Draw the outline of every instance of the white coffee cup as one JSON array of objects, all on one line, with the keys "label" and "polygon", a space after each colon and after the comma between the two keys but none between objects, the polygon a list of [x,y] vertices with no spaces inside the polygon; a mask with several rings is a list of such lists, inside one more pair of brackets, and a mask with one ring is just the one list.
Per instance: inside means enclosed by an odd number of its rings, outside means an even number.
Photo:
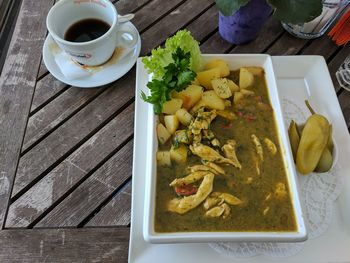
[{"label": "white coffee cup", "polygon": [[[138,33],[130,24],[124,23],[118,23],[118,14],[113,4],[108,0],[59,0],[50,10],[47,16],[46,23],[49,32],[60,48],[70,55],[72,59],[82,64],[90,66],[94,66],[102,64],[108,60],[113,54],[116,47],[122,47],[126,53],[131,52],[137,43],[138,37]],[[64,36],[70,26],[82,20],[92,18],[102,20],[110,25],[109,30],[103,35],[93,40],[85,42],[71,42],[64,39]]]}]

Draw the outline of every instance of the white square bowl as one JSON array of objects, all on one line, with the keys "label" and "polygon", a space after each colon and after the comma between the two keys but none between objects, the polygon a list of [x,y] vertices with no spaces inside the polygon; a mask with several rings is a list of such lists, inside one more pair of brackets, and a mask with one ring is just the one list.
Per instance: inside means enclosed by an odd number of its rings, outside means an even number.
[{"label": "white square bowl", "polygon": [[285,166],[290,193],[296,221],[296,231],[290,231],[286,232],[280,231],[276,232],[272,231],[260,232],[234,231],[230,232],[226,231],[208,232],[183,232],[161,233],[155,231],[154,226],[155,216],[156,182],[157,176],[156,171],[157,167],[156,162],[156,154],[158,146],[156,131],[156,126],[158,119],[154,114],[153,110],[153,106],[149,104],[147,108],[148,121],[146,167],[145,175],[146,179],[145,188],[143,234],[145,241],[152,243],[160,243],[213,242],[226,241],[249,242],[269,241],[272,242],[293,242],[304,241],[308,238],[304,222],[304,218],[299,197],[299,192],[296,173],[291,151],[289,140],[283,119],[281,106],[271,58],[269,55],[257,54],[229,54],[227,55],[219,54],[202,55],[205,61],[215,58],[219,58],[225,60],[229,66],[230,70],[235,70],[241,67],[252,66],[262,67],[265,72],[266,82],[269,94],[271,104],[273,108],[277,126],[279,139],[283,160]]}]

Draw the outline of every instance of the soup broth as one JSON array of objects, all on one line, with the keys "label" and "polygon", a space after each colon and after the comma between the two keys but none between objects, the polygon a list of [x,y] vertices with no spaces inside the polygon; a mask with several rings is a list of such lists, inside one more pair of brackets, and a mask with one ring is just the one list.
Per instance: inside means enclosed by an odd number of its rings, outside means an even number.
[{"label": "soup broth", "polygon": [[[189,154],[186,163],[181,164],[173,163],[171,167],[158,165],[157,172],[155,226],[155,232],[221,231],[296,231],[296,223],[287,180],[286,170],[284,166],[275,118],[270,102],[264,74],[254,76],[254,85],[246,90],[254,92],[250,95],[246,94],[239,102],[225,108],[235,114],[235,119],[230,120],[219,115],[210,123],[210,129],[220,143],[220,147],[215,147],[205,140],[200,143],[211,147],[224,156],[222,147],[229,140],[235,140],[235,152],[242,169],[222,163],[216,163],[225,171],[225,175],[215,174],[211,193],[227,193],[239,199],[238,205],[232,205],[223,197],[214,205],[207,209],[204,201],[194,208],[182,214],[169,211],[169,200],[184,198],[177,194],[173,187],[169,186],[176,178],[181,178],[190,174],[187,168],[203,164],[203,160],[188,149]],[[238,84],[239,71],[232,71],[228,77]],[[174,142],[169,140],[166,144],[159,146],[159,150],[169,149]],[[217,211],[221,216],[211,216],[208,211],[214,207],[218,207],[213,213]],[[199,191],[202,180],[199,180],[190,185]],[[221,207],[224,202],[229,208],[221,213]]]}]

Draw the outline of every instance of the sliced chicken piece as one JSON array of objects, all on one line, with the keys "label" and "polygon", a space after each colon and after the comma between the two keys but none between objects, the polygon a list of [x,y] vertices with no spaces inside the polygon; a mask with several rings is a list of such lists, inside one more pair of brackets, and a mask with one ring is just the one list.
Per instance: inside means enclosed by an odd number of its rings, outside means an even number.
[{"label": "sliced chicken piece", "polygon": [[204,160],[213,162],[230,164],[236,167],[236,163],[235,163],[231,160],[222,156],[216,151],[210,147],[202,144],[201,143],[197,143],[190,146],[192,153],[198,156]]},{"label": "sliced chicken piece", "polygon": [[216,170],[206,165],[196,165],[189,167],[186,169],[192,173],[198,171],[209,171],[215,174],[216,174],[220,173]]},{"label": "sliced chicken piece", "polygon": [[194,134],[193,137],[193,143],[200,143],[202,139],[202,137],[201,133],[197,134]]},{"label": "sliced chicken piece", "polygon": [[203,137],[206,139],[211,140],[215,139],[215,135],[211,130],[207,129],[206,130],[202,130]]},{"label": "sliced chicken piece", "polygon": [[199,134],[200,134],[202,130],[208,130],[212,121],[213,120],[214,120],[217,115],[216,112],[216,110],[209,111],[207,112],[203,110],[205,109],[200,109],[202,110],[199,110],[197,115],[194,121],[189,125],[189,129],[194,135]]},{"label": "sliced chicken piece", "polygon": [[212,162],[206,162],[205,165],[213,169],[219,173],[220,174],[225,175],[226,173],[224,169],[218,165]]},{"label": "sliced chicken piece", "polygon": [[227,203],[231,205],[239,205],[243,204],[243,201],[240,199],[231,194],[227,193],[217,192],[212,192],[210,196],[211,197],[216,197],[221,198]]},{"label": "sliced chicken piece", "polygon": [[264,159],[263,154],[263,149],[259,139],[255,134],[252,134],[251,137],[256,148],[256,151],[261,161],[265,160]]},{"label": "sliced chicken piece", "polygon": [[218,139],[216,138],[212,140],[211,143],[214,147],[220,147],[220,143]]},{"label": "sliced chicken piece", "polygon": [[208,175],[208,171],[196,171],[186,176],[181,178],[177,178],[173,180],[170,184],[171,187],[176,186],[186,185],[191,184],[202,179],[207,173]]},{"label": "sliced chicken piece", "polygon": [[225,203],[221,204],[221,207],[224,208],[224,211],[222,216],[224,220],[226,218],[230,215],[231,208]]},{"label": "sliced chicken piece", "polygon": [[213,217],[211,218],[218,217],[219,217],[224,213],[225,209],[221,206],[218,206],[214,207],[207,211],[205,215],[208,217]]},{"label": "sliced chicken piece", "polygon": [[224,146],[223,144],[222,150],[224,153],[225,157],[233,161],[235,164],[234,166],[240,169],[242,168],[242,167],[236,155],[236,151],[235,149],[236,145],[236,141],[234,140],[228,140]]},{"label": "sliced chicken piece", "polygon": [[168,210],[176,213],[183,214],[196,207],[202,203],[209,195],[212,191],[213,187],[213,183],[215,175],[212,173],[208,172],[204,177],[202,182],[199,187],[195,195],[188,196],[181,198],[175,198],[169,201],[167,205]]},{"label": "sliced chicken piece", "polygon": [[252,157],[256,170],[258,175],[260,175],[260,163],[258,158],[256,154],[257,153],[252,153]]},{"label": "sliced chicken piece", "polygon": [[207,197],[204,203],[203,202],[203,207],[207,210],[217,205],[219,205],[223,203],[225,201],[221,198],[217,197],[209,197],[211,196]]},{"label": "sliced chicken piece", "polygon": [[220,147],[220,141],[215,137],[214,133],[210,130],[202,130],[203,137],[208,140],[210,141],[213,146]]},{"label": "sliced chicken piece", "polygon": [[269,152],[273,155],[275,155],[277,152],[277,148],[276,146],[270,139],[266,138],[265,137],[264,141],[266,145]]}]

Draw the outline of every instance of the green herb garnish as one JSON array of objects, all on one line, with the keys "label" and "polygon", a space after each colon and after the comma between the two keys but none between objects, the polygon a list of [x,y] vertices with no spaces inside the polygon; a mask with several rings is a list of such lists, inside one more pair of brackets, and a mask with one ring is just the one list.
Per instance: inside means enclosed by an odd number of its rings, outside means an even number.
[{"label": "green herb garnish", "polygon": [[150,82],[148,82],[147,86],[150,90],[151,94],[152,95],[148,96],[143,92],[141,92],[141,98],[145,101],[154,105],[154,112],[159,115],[162,111],[163,104],[171,98],[171,92],[174,90],[179,92],[185,88],[189,84],[193,81],[196,76],[195,72],[191,70],[190,65],[190,59],[191,55],[190,52],[185,53],[182,49],[178,47],[172,55],[173,62],[168,64],[164,69],[165,71],[164,76],[160,79],[154,79]]}]

